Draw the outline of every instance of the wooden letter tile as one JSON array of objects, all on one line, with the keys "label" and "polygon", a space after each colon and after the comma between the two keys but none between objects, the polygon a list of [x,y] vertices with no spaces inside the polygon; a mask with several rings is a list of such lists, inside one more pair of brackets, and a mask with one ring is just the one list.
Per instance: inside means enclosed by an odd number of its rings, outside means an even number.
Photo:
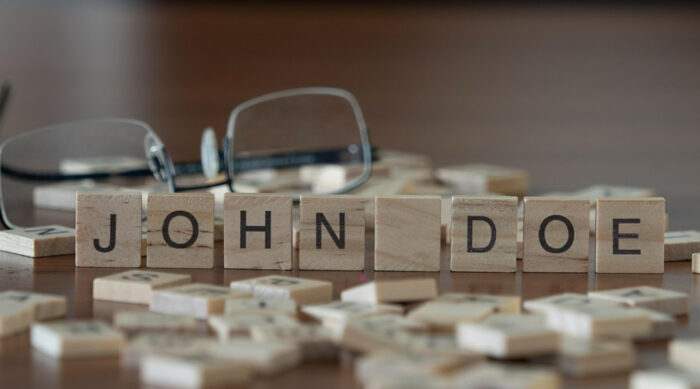
[{"label": "wooden letter tile", "polygon": [[141,255],[142,197],[141,193],[129,194],[98,194],[78,193],[76,207],[76,253],[75,262],[77,267],[139,267],[141,263]]},{"label": "wooden letter tile", "polygon": [[241,298],[250,297],[249,293],[237,291],[225,287],[214,285],[197,283],[193,283],[166,289],[159,289],[152,291],[150,306],[151,311],[169,314],[178,314],[191,315],[201,319],[205,319],[210,315],[215,315],[223,313],[226,300],[230,298]]},{"label": "wooden letter tile", "polygon": [[517,215],[518,201],[516,197],[477,197],[456,196],[452,197],[451,243],[451,271],[489,272],[514,272],[516,268],[516,253]]},{"label": "wooden letter tile", "polygon": [[612,301],[635,307],[642,307],[665,313],[672,315],[681,315],[689,313],[689,298],[688,294],[664,289],[647,286],[634,287],[600,291],[588,292],[590,298]]},{"label": "wooden letter tile", "polygon": [[635,364],[635,354],[633,345],[629,340],[607,339],[595,340],[567,337],[562,338],[557,359],[557,364],[566,374],[577,377],[585,377],[623,372],[631,370]]},{"label": "wooden letter tile", "polygon": [[353,301],[370,303],[399,302],[413,302],[434,299],[437,295],[437,284],[434,278],[408,278],[406,279],[384,280],[369,282],[344,290],[341,294],[341,301]]},{"label": "wooden letter tile", "polygon": [[562,387],[561,379],[556,372],[548,369],[519,365],[500,365],[492,363],[483,363],[467,369],[463,373],[458,373],[454,380],[457,388],[464,388],[523,389],[558,389]]},{"label": "wooden letter tile", "polygon": [[375,218],[375,270],[382,271],[440,271],[441,223],[441,199],[437,196],[377,196],[375,202],[376,213]]},{"label": "wooden letter tile", "polygon": [[668,343],[669,362],[673,366],[691,371],[697,371],[698,366],[700,366],[700,338],[690,338],[686,339],[675,339]]},{"label": "wooden letter tile", "polygon": [[407,348],[417,334],[427,333],[428,327],[419,321],[394,314],[382,314],[355,318],[346,321],[324,322],[325,326],[330,329],[336,342],[352,350],[365,353],[388,349],[401,350]]},{"label": "wooden letter tile", "polygon": [[365,253],[365,199],[359,196],[302,196],[300,207],[300,240],[299,269],[304,270],[363,270]]},{"label": "wooden letter tile", "polygon": [[224,260],[225,268],[291,270],[292,264],[292,196],[252,194],[248,195],[227,193],[224,198],[224,216],[225,220],[224,231]]},{"label": "wooden letter tile", "polygon": [[239,361],[252,367],[256,374],[264,376],[276,374],[293,367],[300,363],[302,356],[301,350],[298,345],[292,343],[276,342],[258,342],[248,339],[237,338],[213,347],[207,351],[211,354],[219,358]]},{"label": "wooden letter tile", "polygon": [[649,370],[636,370],[629,378],[629,389],[657,389],[662,388],[695,389],[700,389],[700,373],[693,371],[678,370],[666,367]]},{"label": "wooden letter tile", "polygon": [[488,317],[481,322],[475,323],[460,323],[457,327],[457,338],[460,345],[465,348],[482,353],[495,358],[517,358],[538,356],[555,353],[558,349],[559,337],[556,332],[547,328],[543,317],[539,315],[509,314],[496,314]]},{"label": "wooden letter tile", "polygon": [[0,338],[17,334],[28,329],[34,318],[34,309],[32,306],[18,302],[12,301],[4,300],[0,302]]},{"label": "wooden letter tile", "polygon": [[250,329],[254,326],[258,327],[263,326],[296,326],[301,324],[298,320],[285,314],[275,313],[241,313],[234,316],[224,315],[209,316],[208,323],[211,328],[218,336],[220,342],[226,342],[236,338],[245,337],[250,337]]},{"label": "wooden letter tile", "polygon": [[301,324],[296,326],[272,326],[268,325],[258,326],[251,326],[250,331],[251,339],[258,342],[277,343],[284,343],[296,345],[301,351],[304,360],[335,359],[338,353],[338,347],[334,342],[330,330],[319,325],[309,324]]},{"label": "wooden letter tile", "polygon": [[147,245],[147,266],[165,268],[213,268],[214,240],[214,194],[148,194],[147,224],[148,234]]},{"label": "wooden letter tile", "polygon": [[142,383],[162,387],[199,388],[237,386],[247,383],[251,378],[252,369],[246,364],[236,360],[223,358],[210,354],[206,350],[194,353],[182,355],[147,355],[140,362],[140,378]]},{"label": "wooden letter tile", "polygon": [[169,315],[153,312],[116,312],[113,318],[113,326],[119,329],[131,333],[139,331],[193,331],[197,329],[197,320],[194,316],[180,315]]},{"label": "wooden letter tile", "polygon": [[376,315],[390,314],[403,315],[404,310],[402,306],[394,304],[378,304],[354,301],[334,301],[326,304],[308,305],[301,307],[302,312],[326,324],[334,324],[348,320]]},{"label": "wooden letter tile", "polygon": [[679,261],[691,259],[693,253],[700,251],[700,231],[689,230],[687,231],[682,231],[666,232],[664,236],[664,255],[665,261]]},{"label": "wooden letter tile", "polygon": [[421,305],[409,313],[408,317],[424,323],[429,326],[432,330],[442,332],[454,332],[456,323],[464,322],[474,322],[481,321],[494,312],[494,308],[491,304],[471,303],[455,303],[436,301],[431,301]]},{"label": "wooden letter tile", "polygon": [[5,302],[19,303],[30,307],[34,312],[33,316],[34,320],[49,320],[64,317],[67,311],[67,299],[63,296],[57,295],[43,294],[31,292],[14,290],[0,291],[0,303]]},{"label": "wooden letter tile", "polygon": [[196,335],[189,333],[158,331],[145,331],[130,339],[123,354],[124,365],[131,367],[137,366],[144,356],[156,354],[161,355],[186,355],[205,351],[218,343],[214,338]]},{"label": "wooden letter tile", "polygon": [[34,323],[31,328],[31,343],[34,348],[54,358],[79,358],[112,357],[119,356],[123,348],[125,340],[124,336],[104,323],[96,320],[65,320],[46,323]]},{"label": "wooden letter tile", "polygon": [[436,169],[435,176],[442,182],[447,184],[464,193],[473,194],[496,193],[515,196],[522,196],[526,193],[529,184],[527,172],[523,170],[504,167],[480,164],[466,164],[468,165],[445,167]]},{"label": "wooden letter tile", "polygon": [[588,200],[583,199],[533,197],[526,197],[524,201],[524,241],[523,270],[529,272],[587,272],[589,253],[589,221],[590,205]]},{"label": "wooden letter tile", "polygon": [[152,291],[161,288],[166,288],[184,284],[191,282],[191,276],[186,274],[180,274],[150,271],[146,270],[132,270],[124,272],[118,273],[103,277],[98,277],[93,280],[93,299],[98,300],[104,300],[140,304],[150,304]]},{"label": "wooden letter tile", "polygon": [[692,272],[698,274],[696,273],[700,273],[700,252],[696,253],[695,252],[692,256],[692,265],[691,263]]},{"label": "wooden letter tile", "polygon": [[630,339],[648,336],[652,331],[652,324],[651,317],[646,313],[639,310],[627,308],[623,306],[602,306],[594,304],[584,305],[563,305],[545,311],[548,326],[563,334],[575,337],[586,338],[598,338],[609,337]]},{"label": "wooden letter tile", "polygon": [[4,251],[30,257],[41,257],[74,254],[75,250],[75,229],[65,227],[58,225],[49,225],[34,227],[8,230],[0,231],[0,251]]},{"label": "wooden letter tile", "polygon": [[286,298],[294,300],[299,305],[324,303],[332,301],[332,289],[333,285],[331,282],[301,278],[272,275],[237,281],[233,281],[230,285],[232,289],[242,292],[252,293],[256,297],[269,297]]},{"label": "wooden letter tile", "polygon": [[661,198],[650,198],[648,199],[599,199],[597,203],[596,246],[596,273],[664,273],[664,222],[665,200]]},{"label": "wooden letter tile", "polygon": [[296,317],[297,313],[297,304],[294,300],[286,298],[255,297],[251,298],[246,298],[230,299],[226,301],[224,312],[225,315],[235,315],[255,313],[278,313],[287,315],[291,317]]}]

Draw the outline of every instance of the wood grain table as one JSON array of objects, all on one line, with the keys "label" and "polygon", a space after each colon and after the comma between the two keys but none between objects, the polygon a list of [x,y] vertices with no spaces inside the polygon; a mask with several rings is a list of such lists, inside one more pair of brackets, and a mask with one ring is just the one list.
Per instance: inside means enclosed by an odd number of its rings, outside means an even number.
[{"label": "wood grain table", "polygon": [[[470,162],[484,162],[521,167],[531,172],[531,194],[571,190],[602,183],[651,187],[667,199],[671,230],[700,228],[700,182],[698,178],[700,135],[700,8],[689,5],[607,5],[469,6],[453,3],[370,4],[256,4],[129,2],[51,3],[3,2],[0,6],[0,79],[11,80],[15,91],[0,128],[1,139],[41,125],[94,117],[133,117],[149,122],[178,161],[198,158],[201,129],[211,124],[222,137],[229,112],[236,104],[266,92],[299,86],[324,85],[346,88],[358,97],[366,116],[374,145],[429,154],[437,165]],[[464,291],[520,295],[525,299],[562,292],[575,292],[645,284],[691,293],[692,314],[680,320],[679,337],[700,336],[700,297],[688,262],[667,264],[665,275],[526,274],[452,273],[445,270],[427,276],[439,278],[440,291]],[[0,387],[126,388],[139,385],[136,371],[120,367],[118,360],[56,362],[30,349],[27,333],[0,341]],[[91,300],[92,279],[116,270],[73,267],[73,257],[32,259],[0,253],[0,289],[14,288],[66,295],[70,301],[69,316],[109,319],[114,310],[143,308]],[[255,381],[253,388],[356,387],[350,362],[306,365],[275,378]],[[335,295],[365,278],[402,277],[404,273],[318,272],[305,271],[292,274],[334,281]],[[230,280],[269,274],[263,271],[222,270],[176,270],[192,274],[196,281],[225,285]],[[666,364],[665,341],[638,346],[640,368]],[[625,387],[626,374],[587,380],[566,380],[566,387]],[[373,260],[369,239],[367,261]],[[444,270],[448,251],[443,248]]]}]

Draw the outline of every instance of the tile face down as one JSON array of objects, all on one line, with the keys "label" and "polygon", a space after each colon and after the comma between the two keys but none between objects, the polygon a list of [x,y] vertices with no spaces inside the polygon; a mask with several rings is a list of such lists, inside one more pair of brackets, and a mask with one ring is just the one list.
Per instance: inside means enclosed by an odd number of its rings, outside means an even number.
[{"label": "tile face down", "polygon": [[302,196],[300,207],[300,236],[299,269],[304,270],[363,270],[365,253],[365,199],[357,196],[334,196]]},{"label": "tile face down", "polygon": [[41,226],[8,230],[0,231],[0,251],[4,251],[24,256],[33,257],[42,257],[75,254],[75,230],[73,229],[58,225],[48,225],[46,226]]},{"label": "tile face down", "polygon": [[151,300],[151,294],[153,290],[185,284],[191,282],[191,276],[186,274],[179,274],[163,272],[157,272],[146,270],[133,270],[96,278],[93,281],[93,299],[98,300],[104,300],[128,303],[145,304],[149,304]]},{"label": "tile face down", "polygon": [[587,272],[588,268],[589,249],[590,205],[589,201],[585,199],[579,199],[544,197],[526,197],[524,201],[524,236],[523,271],[532,272]]},{"label": "tile face down", "polygon": [[518,201],[516,197],[479,197],[453,196],[452,201],[451,238],[451,271],[491,272],[514,272],[516,268],[517,215]]},{"label": "tile face down", "polygon": [[242,194],[227,193],[224,197],[224,268],[252,269],[290,270],[292,266],[292,197],[284,195]]},{"label": "tile face down", "polygon": [[661,198],[648,198],[646,199],[599,199],[597,203],[596,244],[596,273],[664,273],[664,258],[665,200]]},{"label": "tile face down", "polygon": [[441,199],[437,196],[377,196],[375,200],[375,271],[440,271],[441,222]]},{"label": "tile face down", "polygon": [[352,301],[369,303],[402,302],[411,302],[428,300],[436,298],[438,294],[437,283],[435,279],[431,278],[405,278],[407,279],[385,280],[380,280],[366,283],[344,290],[341,294],[341,301]]},{"label": "tile face down", "polygon": [[76,253],[75,262],[77,267],[139,267],[141,263],[142,195],[138,193],[126,194],[102,194],[78,193],[76,203]]},{"label": "tile face down", "polygon": [[31,326],[31,343],[33,347],[54,358],[80,358],[111,357],[120,356],[126,340],[122,334],[101,321],[93,320],[63,320],[46,323],[36,323]]},{"label": "tile face down", "polygon": [[147,224],[147,266],[158,268],[212,268],[214,251],[214,194],[148,194]]}]

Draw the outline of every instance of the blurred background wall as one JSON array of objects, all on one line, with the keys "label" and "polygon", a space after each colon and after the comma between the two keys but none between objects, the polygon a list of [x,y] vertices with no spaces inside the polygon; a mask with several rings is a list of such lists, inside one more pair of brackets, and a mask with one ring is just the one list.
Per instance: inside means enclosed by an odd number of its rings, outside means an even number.
[{"label": "blurred background wall", "polygon": [[437,165],[470,162],[484,162],[525,168],[531,173],[532,195],[555,190],[572,190],[597,183],[650,186],[668,198],[672,228],[697,228],[700,221],[700,8],[689,5],[525,5],[471,6],[458,3],[369,4],[365,3],[330,4],[157,2],[91,2],[65,3],[4,2],[0,4],[0,80],[11,80],[15,92],[2,124],[2,137],[54,122],[107,116],[139,118],[151,124],[177,159],[198,159],[201,130],[211,124],[222,137],[229,112],[238,103],[266,92],[299,86],[324,85],[346,88],[360,99],[375,145],[429,154]]}]

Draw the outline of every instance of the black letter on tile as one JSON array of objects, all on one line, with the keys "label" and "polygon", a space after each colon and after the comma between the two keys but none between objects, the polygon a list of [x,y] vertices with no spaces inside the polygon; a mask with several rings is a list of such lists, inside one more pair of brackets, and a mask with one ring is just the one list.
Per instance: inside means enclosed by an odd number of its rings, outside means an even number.
[{"label": "black letter on tile", "polygon": [[[495,244],[497,232],[496,227],[492,219],[484,216],[468,216],[467,219],[467,252],[475,252],[480,253],[487,252],[491,250]],[[491,237],[489,243],[484,247],[473,247],[473,221],[481,221],[485,222],[489,225],[491,232]]]},{"label": "black letter on tile", "polygon": [[97,251],[105,253],[111,251],[115,248],[116,238],[116,226],[117,214],[110,214],[110,226],[109,243],[107,247],[101,247],[98,237],[93,240],[94,247]]},{"label": "black letter on tile", "polygon": [[322,231],[321,226],[323,225],[329,233],[332,239],[336,246],[340,249],[345,249],[345,213],[341,212],[339,215],[339,233],[340,234],[336,235],[325,216],[321,213],[316,213],[316,249],[322,249]]},{"label": "black letter on tile", "polygon": [[[550,253],[562,253],[568,250],[572,245],[574,241],[575,234],[573,226],[569,219],[561,215],[551,215],[543,220],[540,226],[539,233],[539,237],[540,243],[544,250]],[[547,225],[554,220],[557,220],[563,222],[567,228],[568,232],[568,238],[566,243],[562,247],[558,248],[554,248],[549,245],[546,241],[545,232]]]},{"label": "black letter on tile", "polygon": [[613,218],[613,230],[612,234],[613,246],[613,254],[628,255],[637,255],[641,254],[641,250],[629,249],[619,249],[619,239],[634,239],[638,238],[638,233],[619,233],[619,225],[624,223],[625,224],[640,224],[640,218],[625,218],[619,219]]},{"label": "black letter on tile", "polygon": [[[178,210],[180,211],[175,211],[167,215],[163,222],[162,229],[163,233],[163,237],[167,245],[174,248],[187,248],[193,245],[197,241],[199,231],[197,219],[190,213],[186,211]],[[180,216],[187,218],[190,222],[192,226],[192,234],[190,238],[186,242],[182,243],[177,243],[172,240],[170,236],[169,229],[170,223],[174,218]]]},{"label": "black letter on tile", "polygon": [[265,211],[265,226],[247,226],[246,220],[247,216],[247,212],[241,209],[240,214],[240,248],[246,248],[246,236],[248,231],[255,232],[265,232],[265,248],[270,250],[271,246],[271,211]]}]

